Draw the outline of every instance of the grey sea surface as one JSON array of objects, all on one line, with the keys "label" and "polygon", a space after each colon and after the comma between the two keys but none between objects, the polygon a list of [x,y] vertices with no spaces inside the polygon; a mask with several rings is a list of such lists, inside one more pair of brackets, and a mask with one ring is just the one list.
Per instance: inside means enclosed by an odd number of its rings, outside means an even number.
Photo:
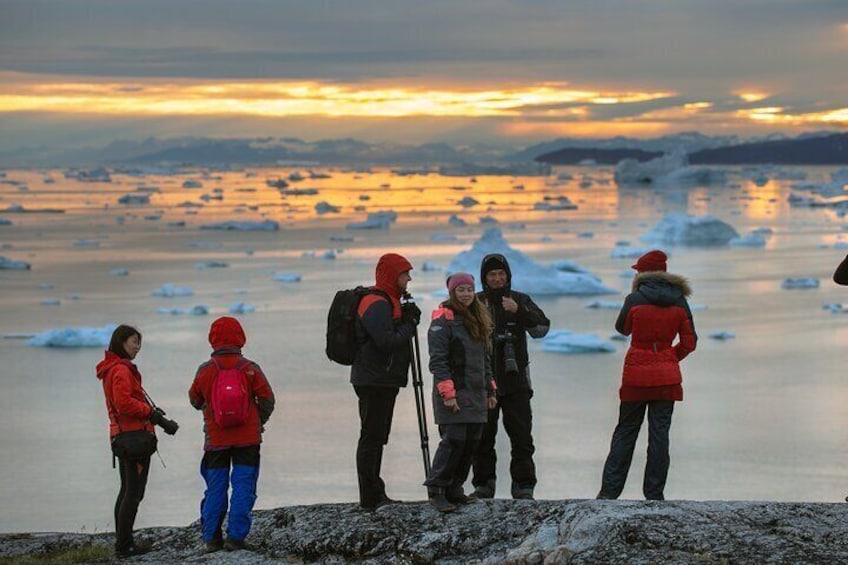
[{"label": "grey sea surface", "polygon": [[[832,284],[831,273],[845,255],[846,221],[830,208],[790,207],[793,180],[770,180],[759,187],[744,168],[729,168],[727,184],[711,186],[616,187],[610,167],[567,167],[574,179],[489,177],[467,178],[330,170],[331,179],[305,179],[297,187],[318,188],[318,194],[282,195],[264,181],[293,172],[282,168],[241,171],[190,170],[179,174],[113,175],[112,183],[83,183],[62,178],[62,171],[6,171],[7,179],[26,182],[28,192],[0,183],[0,216],[14,223],[0,228],[0,255],[32,264],[31,271],[0,270],[0,447],[0,532],[113,530],[113,507],[120,480],[111,466],[105,402],[94,370],[103,348],[65,349],[28,347],[18,336],[56,328],[131,323],[144,333],[143,347],[137,359],[148,393],[182,426],[175,437],[159,434],[164,467],[156,457],[136,525],[185,525],[198,518],[204,486],[198,472],[202,450],[202,416],[189,406],[186,394],[198,365],[209,357],[208,325],[237,301],[256,306],[256,312],[239,315],[249,339],[243,353],[261,364],[277,394],[277,407],[264,436],[257,508],[358,500],[354,456],[358,434],[357,400],[348,382],[348,369],[328,362],[323,351],[327,308],[335,290],[372,281],[375,261],[384,251],[403,253],[418,267],[426,261],[445,267],[454,255],[470,247],[486,227],[478,218],[493,215],[509,243],[542,263],[571,258],[620,291],[621,295],[534,297],[557,328],[610,337],[617,311],[584,308],[592,299],[622,300],[631,283],[624,273],[634,260],[610,258],[617,241],[648,248],[639,238],[669,212],[716,215],[743,235],[761,226],[774,230],[763,248],[691,248],[670,246],[669,270],[688,276],[694,290],[691,302],[707,308],[694,311],[699,347],[683,364],[685,400],[676,405],[671,434],[671,468],[666,493],[667,498],[705,500],[841,501],[848,493],[845,365],[848,315],[823,310],[823,304],[848,302],[848,290]],[[530,343],[539,499],[593,498],[618,412],[618,387],[626,342],[618,342],[616,353],[565,355],[541,352],[541,343]],[[401,390],[383,469],[390,496],[408,501],[426,498],[412,387]],[[415,270],[410,288],[426,312],[438,306],[445,272]],[[201,225],[223,220],[278,220],[279,232],[199,230]],[[346,223],[363,220],[367,212],[392,209],[399,220],[384,230],[345,230]],[[646,436],[643,429],[623,498],[640,498]],[[498,437],[498,497],[509,496],[509,442],[502,429]],[[142,186],[158,188],[146,205],[119,206],[118,199]],[[426,345],[422,349],[431,453],[439,437],[432,420]],[[533,211],[544,197],[568,196],[578,210]],[[194,297],[158,298],[150,294],[166,282],[193,288]],[[820,280],[819,288],[782,290],[783,279],[808,276]],[[211,309],[207,316],[158,314],[155,308],[190,308],[200,303]],[[29,209],[61,208],[65,214],[7,213],[2,210],[19,203]],[[807,182],[827,182],[832,168],[807,168]],[[342,212],[318,215],[313,207],[324,200]],[[274,282],[273,275],[301,273],[300,283]],[[737,336],[724,342],[708,338],[709,333],[724,330]],[[456,241],[430,241],[434,232],[456,234]],[[467,194],[481,203],[469,209],[456,204]],[[205,261],[227,262],[226,268],[194,268]],[[464,228],[447,224],[452,213],[469,222]],[[181,188],[187,179],[201,180],[202,189]],[[334,261],[320,258],[330,249],[339,250]],[[354,236],[354,241],[330,241],[333,235]],[[109,275],[116,267],[130,270],[127,276]],[[201,200],[202,194],[221,194],[222,200]],[[40,303],[58,297],[59,307]],[[186,200],[204,207],[181,207]],[[425,344],[426,321],[419,330]]]}]

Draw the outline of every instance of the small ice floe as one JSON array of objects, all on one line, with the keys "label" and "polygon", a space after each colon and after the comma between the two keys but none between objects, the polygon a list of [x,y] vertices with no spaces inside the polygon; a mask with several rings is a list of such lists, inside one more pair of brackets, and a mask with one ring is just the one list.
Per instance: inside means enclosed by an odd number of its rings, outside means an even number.
[{"label": "small ice floe", "polygon": [[194,291],[189,287],[185,287],[177,286],[169,283],[165,283],[160,288],[151,292],[151,296],[158,297],[185,297],[194,295]]},{"label": "small ice floe", "polygon": [[455,227],[463,227],[467,225],[467,222],[463,219],[454,214],[448,218],[448,224]]},{"label": "small ice floe", "polygon": [[113,325],[107,325],[101,328],[79,327],[52,329],[35,335],[27,342],[27,346],[40,347],[68,348],[87,347],[107,347],[110,341],[112,333],[117,326]]},{"label": "small ice floe", "polygon": [[256,307],[242,302],[237,302],[229,306],[229,314],[242,314],[251,313],[256,311]]},{"label": "small ice floe", "polygon": [[203,204],[189,201],[185,201],[181,203],[176,205],[175,207],[180,208],[203,208],[206,206]]},{"label": "small ice floe", "polygon": [[768,236],[773,234],[774,233],[772,228],[766,227],[761,227],[751,231],[750,233],[759,235],[764,236]]},{"label": "small ice floe", "polygon": [[577,210],[578,206],[572,202],[570,200],[567,196],[561,196],[558,200],[552,201],[543,201],[535,203],[533,209],[539,211]]},{"label": "small ice floe", "polygon": [[48,299],[44,299],[39,303],[43,306],[59,306],[62,304],[61,303],[60,299],[56,298],[50,298]]},{"label": "small ice floe", "polygon": [[591,309],[620,310],[623,304],[619,302],[600,300],[596,300],[585,304],[584,308]]},{"label": "small ice floe", "polygon": [[589,239],[594,238],[594,233],[589,231],[585,231],[577,234],[577,237],[580,238]]},{"label": "small ice floe", "polygon": [[736,237],[729,241],[729,245],[733,247],[747,247],[751,248],[762,247],[766,246],[766,238],[762,235],[752,232],[750,232],[744,236]]},{"label": "small ice floe", "polygon": [[368,214],[365,221],[348,223],[346,227],[348,229],[388,229],[392,223],[396,222],[397,218],[397,212],[391,211],[381,211]]},{"label": "small ice floe", "polygon": [[191,179],[183,182],[182,184],[182,188],[187,189],[193,189],[202,188],[203,186],[202,182],[195,180]]},{"label": "small ice floe", "polygon": [[97,248],[100,246],[100,242],[95,240],[88,240],[84,239],[82,240],[78,240],[73,243],[73,246],[79,248]]},{"label": "small ice floe", "polygon": [[228,268],[229,264],[226,262],[214,260],[209,260],[207,261],[199,262],[194,265],[195,270],[201,270],[217,268]]},{"label": "small ice floe", "polygon": [[488,228],[479,239],[475,242],[470,250],[463,251],[454,257],[447,269],[448,273],[478,271],[482,260],[485,255],[496,253],[504,255],[510,264],[513,275],[512,287],[532,295],[579,295],[618,294],[616,290],[602,284],[599,278],[587,273],[562,272],[551,266],[538,263],[524,253],[511,247],[504,238],[499,228]]},{"label": "small ice floe", "polygon": [[111,276],[116,276],[121,277],[130,275],[129,274],[129,269],[125,268],[115,268],[110,270],[108,274]]},{"label": "small ice floe", "polygon": [[306,258],[315,258],[316,256],[316,252],[314,251],[305,251],[301,253],[301,257]]},{"label": "small ice floe", "polygon": [[224,245],[220,242],[214,241],[193,241],[189,242],[186,242],[186,246],[194,248],[205,249],[215,249],[220,248]]},{"label": "small ice floe", "polygon": [[357,198],[361,201],[370,201],[371,199],[371,197],[370,196],[366,194],[362,194]]},{"label": "small ice floe", "polygon": [[842,313],[846,311],[841,303],[827,303],[822,305],[824,309],[832,313]]},{"label": "small ice floe", "polygon": [[321,256],[322,259],[327,260],[333,260],[337,259],[337,251],[335,250],[326,250]]},{"label": "small ice floe", "polygon": [[620,185],[642,185],[711,184],[725,183],[727,175],[725,171],[709,168],[696,168],[690,166],[685,150],[678,148],[672,152],[646,162],[640,162],[635,159],[624,159],[616,165],[614,175],[615,182]]},{"label": "small ice floe", "polygon": [[441,271],[442,269],[440,266],[434,263],[425,261],[421,266],[421,271],[425,272],[436,271]]},{"label": "small ice floe", "polygon": [[552,330],[543,340],[542,351],[548,352],[568,354],[599,353],[607,353],[616,351],[615,345],[593,334],[578,334],[568,330]]},{"label": "small ice floe", "polygon": [[166,224],[169,227],[186,227],[186,222],[184,221],[171,221]]},{"label": "small ice floe", "polygon": [[493,225],[498,223],[498,220],[496,218],[486,215],[488,216],[483,216],[479,218],[478,222],[482,225]]},{"label": "small ice floe", "polygon": [[312,179],[329,179],[333,177],[330,174],[323,172],[310,171],[309,174],[309,178]]},{"label": "small ice floe", "polygon": [[437,233],[439,232],[430,234],[430,241],[437,242],[446,242],[457,241],[457,236],[453,234],[445,233]]},{"label": "small ice floe", "polygon": [[298,182],[304,180],[306,177],[298,171],[295,171],[288,175],[288,180],[294,182]]},{"label": "small ice floe", "polygon": [[848,249],[848,242],[844,241],[840,241],[835,243],[832,247],[833,249],[842,250]]},{"label": "small ice floe", "polygon": [[315,210],[317,214],[322,215],[330,213],[340,213],[340,207],[332,205],[325,201],[321,201],[315,205]]},{"label": "small ice floe", "polygon": [[145,205],[150,204],[150,195],[145,193],[131,193],[123,196],[118,199],[118,204],[133,205]]},{"label": "small ice floe", "polygon": [[554,241],[553,240],[553,238],[551,236],[545,235],[540,238],[539,241],[545,243]]},{"label": "small ice floe", "polygon": [[718,340],[724,340],[731,339],[736,337],[735,333],[728,331],[715,331],[709,333],[707,337]]},{"label": "small ice floe", "polygon": [[199,197],[202,201],[206,202],[210,202],[211,200],[215,200],[222,201],[223,199],[223,195],[221,194],[215,194],[211,195],[207,193],[205,193]]},{"label": "small ice floe", "polygon": [[162,216],[161,214],[149,214],[151,215],[147,215],[143,216],[143,219],[147,221],[156,221],[161,220]]},{"label": "small ice floe", "polygon": [[697,246],[721,246],[726,245],[734,238],[740,237],[738,232],[730,225],[710,215],[696,216],[680,213],[669,213],[655,225],[651,231],[641,237],[643,241],[672,245]]},{"label": "small ice floe", "polygon": [[8,226],[13,225],[13,222],[10,220],[4,218],[0,218],[0,226]]},{"label": "small ice floe", "polygon": [[564,272],[577,273],[582,273],[589,274],[589,271],[572,260],[562,259],[551,263],[551,267],[552,267],[558,271]]},{"label": "small ice floe", "polygon": [[199,229],[208,230],[241,231],[278,231],[280,226],[278,222],[273,220],[253,221],[239,221],[231,220],[229,221],[201,225]]},{"label": "small ice floe", "polygon": [[41,290],[50,290],[55,288],[55,284],[51,283],[40,283],[37,287]]},{"label": "small ice floe", "polygon": [[506,225],[505,228],[510,231],[521,231],[526,229],[526,224],[521,222],[514,222]]},{"label": "small ice floe", "polygon": [[352,242],[356,240],[353,236],[345,235],[331,235],[329,238],[330,241],[343,242]]},{"label": "small ice floe", "polygon": [[818,279],[811,277],[801,277],[797,278],[786,278],[781,284],[781,288],[786,289],[806,289],[817,288],[821,285]]},{"label": "small ice floe", "polygon": [[279,190],[279,194],[286,196],[299,196],[316,195],[320,192],[315,188],[288,188]]},{"label": "small ice floe", "polygon": [[160,314],[181,315],[189,315],[198,316],[207,315],[209,312],[209,308],[204,305],[197,305],[191,308],[174,308],[160,307],[156,309],[156,313]]},{"label": "small ice floe", "polygon": [[283,273],[274,275],[273,281],[281,282],[294,283],[301,282],[302,278],[302,275],[294,273]]},{"label": "small ice floe", "polygon": [[[99,167],[91,170],[87,170],[65,171],[65,178],[74,178],[80,181],[87,182],[111,182],[111,178],[108,170],[102,167]],[[71,176],[68,175],[70,171]]]},{"label": "small ice floe", "polygon": [[474,198],[470,196],[465,196],[456,203],[461,206],[466,208],[475,206],[480,202]]},{"label": "small ice floe", "polygon": [[23,261],[12,260],[5,257],[0,255],[0,270],[31,270],[31,265]]},{"label": "small ice floe", "polygon": [[81,300],[81,296],[77,294],[71,294],[66,297],[70,300],[75,301]]}]

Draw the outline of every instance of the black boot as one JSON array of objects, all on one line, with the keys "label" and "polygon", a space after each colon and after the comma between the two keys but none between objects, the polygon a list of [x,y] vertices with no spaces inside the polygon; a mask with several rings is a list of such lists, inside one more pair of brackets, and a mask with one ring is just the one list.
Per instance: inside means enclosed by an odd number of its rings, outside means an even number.
[{"label": "black boot", "polygon": [[445,496],[450,503],[457,505],[463,505],[472,503],[477,501],[475,494],[466,495],[462,486],[447,488]]},{"label": "black boot", "polygon": [[441,487],[428,487],[428,501],[438,512],[447,513],[455,511],[457,507],[447,499],[445,495],[445,489]]},{"label": "black boot", "polygon": [[475,486],[474,497],[478,499],[489,499],[494,498],[495,494],[496,481],[494,479],[490,479],[484,484]]}]

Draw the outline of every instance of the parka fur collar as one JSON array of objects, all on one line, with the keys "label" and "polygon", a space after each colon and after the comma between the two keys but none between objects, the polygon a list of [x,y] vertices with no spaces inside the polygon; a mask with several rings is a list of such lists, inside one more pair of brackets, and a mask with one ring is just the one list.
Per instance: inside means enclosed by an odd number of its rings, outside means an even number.
[{"label": "parka fur collar", "polygon": [[688,297],[692,294],[692,290],[688,280],[684,277],[680,275],[663,271],[647,271],[636,275],[633,280],[632,287],[632,291],[635,292],[641,284],[649,279],[656,279],[664,281],[670,284],[681,288],[684,297]]}]

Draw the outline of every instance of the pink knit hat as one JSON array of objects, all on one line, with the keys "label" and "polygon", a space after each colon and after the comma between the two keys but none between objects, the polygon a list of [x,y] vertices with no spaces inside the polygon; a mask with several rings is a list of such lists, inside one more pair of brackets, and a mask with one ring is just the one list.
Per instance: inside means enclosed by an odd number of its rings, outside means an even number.
[{"label": "pink knit hat", "polygon": [[446,285],[450,293],[451,292],[461,285],[470,285],[474,288],[475,280],[472,274],[460,272],[449,276],[446,281]]}]

